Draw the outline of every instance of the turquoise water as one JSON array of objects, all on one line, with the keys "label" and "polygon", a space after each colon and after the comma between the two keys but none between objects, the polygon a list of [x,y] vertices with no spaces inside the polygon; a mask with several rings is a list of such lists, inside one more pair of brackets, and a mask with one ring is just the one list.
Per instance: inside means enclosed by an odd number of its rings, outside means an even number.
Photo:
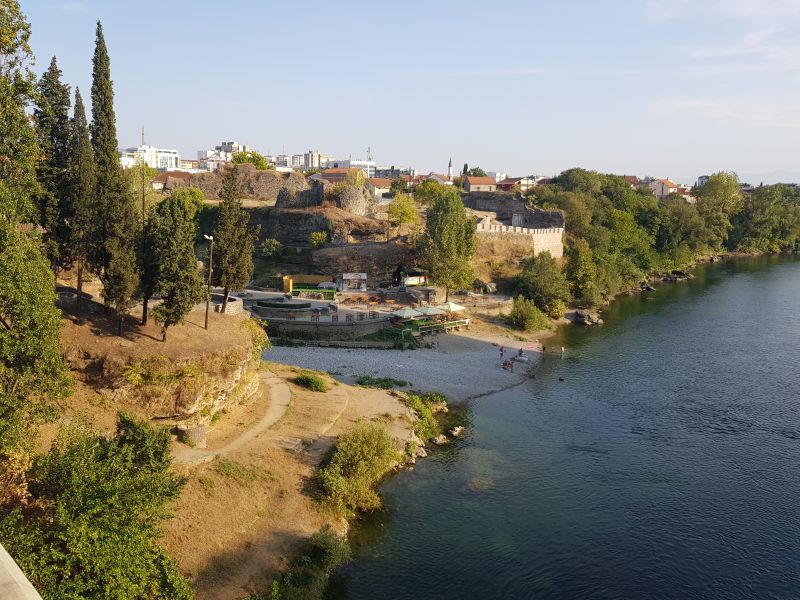
[{"label": "turquoise water", "polygon": [[800,398],[798,342],[800,331],[800,260],[767,258],[702,266],[692,282],[661,286],[655,293],[618,299],[605,314],[606,324],[595,330],[567,327],[552,344],[567,346],[567,358],[546,357],[531,384],[472,402],[467,437],[421,461],[413,471],[401,473],[382,486],[387,510],[367,520],[352,537],[357,559],[337,574],[334,597],[349,599],[701,598],[705,599],[800,598]]}]

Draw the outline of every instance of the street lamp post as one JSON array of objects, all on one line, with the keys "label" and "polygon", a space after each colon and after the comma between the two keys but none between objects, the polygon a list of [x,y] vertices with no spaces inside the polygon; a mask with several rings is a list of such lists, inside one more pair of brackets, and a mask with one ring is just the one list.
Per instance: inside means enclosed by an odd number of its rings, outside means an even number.
[{"label": "street lamp post", "polygon": [[204,238],[210,241],[209,262],[208,274],[207,289],[207,298],[205,316],[205,323],[204,328],[208,330],[209,313],[213,270],[213,254],[214,240],[213,236],[205,235],[204,233]]}]

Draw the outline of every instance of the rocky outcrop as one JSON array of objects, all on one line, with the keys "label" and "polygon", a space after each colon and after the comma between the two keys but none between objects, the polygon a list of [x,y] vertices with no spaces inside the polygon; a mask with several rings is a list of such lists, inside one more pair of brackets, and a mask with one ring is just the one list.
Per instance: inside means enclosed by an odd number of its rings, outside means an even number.
[{"label": "rocky outcrop", "polygon": [[599,314],[595,312],[587,310],[577,310],[575,313],[575,322],[589,326],[602,324],[603,321]]},{"label": "rocky outcrop", "polygon": [[[286,174],[270,170],[259,171],[251,164],[237,165],[240,176],[241,196],[245,198],[268,201],[276,201],[281,194],[291,197],[302,193],[312,188],[303,174],[295,172]],[[218,199],[224,173],[222,172],[194,173],[184,180],[170,180],[170,188],[182,187],[196,187],[202,190],[207,199],[213,200]]]},{"label": "rocky outcrop", "polygon": [[354,215],[339,208],[326,206],[326,207],[251,209],[251,224],[260,226],[262,238],[277,238],[283,245],[306,247],[310,246],[310,234],[315,231],[324,231],[328,233],[328,237],[330,245],[339,245],[375,241],[385,239],[385,224],[373,219]]},{"label": "rocky outcrop", "polygon": [[398,264],[413,264],[413,258],[412,251],[408,245],[395,242],[389,243],[365,243],[348,246],[324,248],[313,251],[312,256],[312,261],[315,271],[333,277],[348,272],[363,272],[368,274],[368,285],[375,286],[392,281],[392,275]]}]

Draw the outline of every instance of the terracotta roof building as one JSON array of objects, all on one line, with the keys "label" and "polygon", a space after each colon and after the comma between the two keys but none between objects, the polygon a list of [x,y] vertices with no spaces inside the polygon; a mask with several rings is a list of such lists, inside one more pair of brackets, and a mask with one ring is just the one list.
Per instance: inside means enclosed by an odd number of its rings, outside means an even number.
[{"label": "terracotta roof building", "polygon": [[477,192],[495,192],[497,188],[497,183],[495,179],[491,177],[484,177],[466,176],[464,185],[466,193]]}]

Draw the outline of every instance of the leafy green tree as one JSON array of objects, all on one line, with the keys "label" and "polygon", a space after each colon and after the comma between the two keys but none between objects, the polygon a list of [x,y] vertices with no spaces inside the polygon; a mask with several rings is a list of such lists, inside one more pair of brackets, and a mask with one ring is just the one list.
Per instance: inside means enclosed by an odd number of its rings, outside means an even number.
[{"label": "leafy green tree", "polygon": [[152,208],[161,201],[163,197],[161,193],[153,189],[152,184],[153,179],[158,175],[157,169],[147,166],[143,161],[139,160],[131,167],[123,170],[123,174],[126,179],[130,194],[131,201],[134,208],[136,220],[140,224],[144,223]]},{"label": "leafy green tree", "polygon": [[726,240],[731,226],[730,216],[741,210],[743,200],[738,178],[735,173],[722,171],[711,175],[705,185],[696,189],[697,208],[700,214],[704,219],[711,238],[711,245],[716,248],[721,248]]},{"label": "leafy green tree", "polygon": [[441,186],[428,213],[425,233],[420,240],[418,250],[422,260],[430,272],[433,282],[446,288],[446,299],[449,299],[450,290],[470,286],[474,279],[471,261],[477,249],[475,220],[467,216],[461,199],[457,192],[446,186]]},{"label": "leafy green tree", "polygon": [[48,400],[57,400],[70,393],[70,383],[59,346],[60,312],[55,306],[54,277],[39,247],[39,240],[4,219],[0,220],[0,455],[4,449],[19,446],[29,437],[25,432],[24,424],[41,413],[41,409],[46,407]]},{"label": "leafy green tree", "polygon": [[141,230],[130,188],[120,165],[117,148],[116,122],[113,104],[113,90],[110,72],[110,62],[101,25],[98,20],[96,32],[96,42],[93,60],[92,107],[93,122],[91,126],[92,142],[96,164],[96,185],[97,205],[103,208],[98,212],[99,228],[91,262],[103,285],[103,295],[106,305],[114,309],[118,317],[118,334],[122,333],[123,318],[133,303],[133,295],[138,287],[137,240]]},{"label": "leafy green tree", "polygon": [[44,246],[54,272],[69,265],[71,261],[69,239],[69,223],[73,217],[69,211],[69,204],[64,201],[65,194],[70,130],[69,110],[70,106],[70,93],[69,86],[61,82],[61,72],[54,56],[39,82],[35,108],[33,113],[37,134],[37,139],[42,155],[37,164],[37,176],[43,188],[37,200],[40,215],[39,222],[44,229]]},{"label": "leafy green tree", "polygon": [[158,275],[155,288],[163,300],[153,311],[155,319],[162,324],[163,341],[166,341],[167,331],[170,326],[182,323],[195,304],[202,300],[204,296],[203,282],[197,268],[197,261],[194,251],[194,245],[197,229],[191,210],[180,198],[171,197],[158,205],[147,227],[150,234],[148,242],[152,247]]},{"label": "leafy green tree", "polygon": [[731,227],[726,244],[728,248],[741,252],[755,253],[774,252],[796,249],[800,238],[800,192],[791,186],[780,184],[768,186],[760,186],[751,193],[744,195],[741,210],[731,216]]},{"label": "leafy green tree", "polygon": [[659,218],[654,241],[654,248],[668,268],[678,267],[691,261],[693,256],[704,249],[711,239],[711,235],[695,205],[690,204],[682,197],[667,197],[660,204]]},{"label": "leafy green tree", "polygon": [[217,225],[214,231],[214,264],[213,277],[215,284],[222,287],[224,291],[222,311],[225,312],[229,293],[243,288],[252,277],[254,246],[257,232],[249,227],[250,219],[239,198],[240,186],[238,170],[235,166],[224,175],[220,193],[221,203],[219,209]]},{"label": "leafy green tree", "polygon": [[201,189],[194,187],[181,187],[173,191],[170,196],[171,199],[177,200],[183,203],[190,218],[195,219],[203,209],[205,205],[205,197]]},{"label": "leafy green tree", "polygon": [[71,123],[71,132],[68,153],[65,199],[71,219],[69,223],[69,254],[76,263],[77,279],[77,304],[80,311],[83,298],[82,293],[85,270],[90,257],[93,245],[98,236],[96,224],[99,210],[96,201],[96,176],[94,158],[84,106],[79,89],[76,87],[74,113]]},{"label": "leafy green tree", "polygon": [[534,302],[539,309],[552,318],[559,318],[563,316],[566,302],[570,299],[569,285],[564,274],[560,268],[557,261],[547,250],[522,261],[522,269],[517,281],[517,291]]},{"label": "leafy green tree", "polygon": [[587,241],[581,238],[577,238],[571,242],[568,252],[568,260],[566,268],[566,276],[571,286],[572,296],[577,304],[582,307],[590,307],[597,306],[602,300],[596,281],[596,270],[591,249]]},{"label": "leafy green tree", "polygon": [[34,96],[34,79],[30,68],[33,58],[29,44],[30,28],[16,0],[3,0],[0,4],[0,158],[0,218],[19,221],[34,221],[34,207],[31,197],[39,192],[40,187],[36,175],[36,164],[40,156],[35,132],[24,109]]},{"label": "leafy green tree", "polygon": [[486,173],[482,168],[478,167],[474,167],[467,172],[467,175],[475,177],[487,177]]},{"label": "leafy green tree", "polygon": [[527,332],[547,330],[551,328],[550,322],[543,312],[535,305],[533,301],[527,299],[522,296],[517,296],[513,301],[512,308],[507,321],[513,326]]},{"label": "leafy green tree", "polygon": [[404,193],[397,193],[394,198],[387,208],[390,223],[398,228],[398,234],[403,225],[413,225],[419,222],[420,218],[419,213],[413,200],[410,196]]},{"label": "leafy green tree", "polygon": [[119,418],[116,435],[110,438],[75,426],[63,431],[49,452],[36,460],[29,474],[29,505],[0,516],[0,539],[38,590],[47,598],[107,598],[112,600],[161,599],[189,600],[193,595],[188,582],[180,575],[176,563],[158,546],[159,524],[168,515],[167,506],[177,497],[184,482],[170,471],[169,435],[165,429],[156,430],[123,414]]},{"label": "leafy green tree", "polygon": [[416,202],[423,206],[431,206],[436,198],[447,193],[447,190],[451,188],[432,179],[426,179],[417,185],[413,191],[413,197]]},{"label": "leafy green tree", "polygon": [[262,255],[269,258],[279,256],[281,253],[284,247],[282,243],[276,239],[272,238],[265,238],[259,246],[259,250]]},{"label": "leafy green tree", "polygon": [[393,194],[406,193],[409,187],[408,182],[404,179],[399,176],[392,179],[390,187],[390,192]]},{"label": "leafy green tree", "polygon": [[255,151],[245,151],[243,152],[238,152],[233,154],[232,159],[232,164],[253,164],[257,170],[273,170],[275,169],[274,165],[270,164],[263,155]]}]

